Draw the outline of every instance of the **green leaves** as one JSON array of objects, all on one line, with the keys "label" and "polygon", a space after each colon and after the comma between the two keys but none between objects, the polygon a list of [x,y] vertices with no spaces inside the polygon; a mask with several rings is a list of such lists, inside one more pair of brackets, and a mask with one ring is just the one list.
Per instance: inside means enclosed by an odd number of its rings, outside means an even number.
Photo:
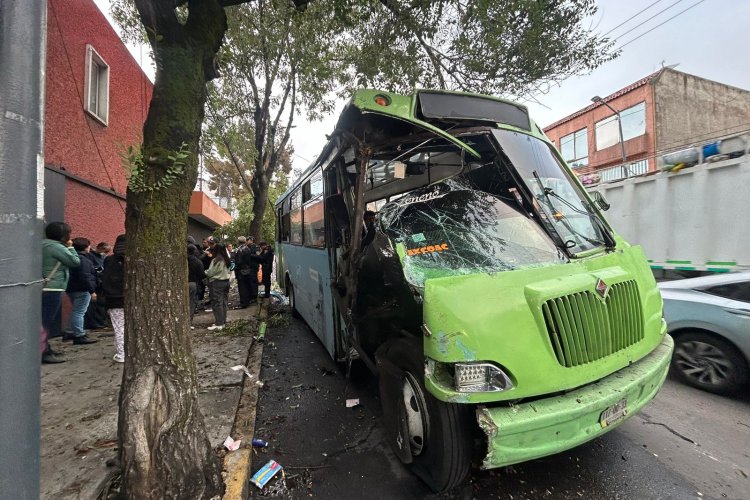
[{"label": "green leaves", "polygon": [[[186,161],[190,155],[187,144],[183,143],[175,153],[168,153],[161,159],[157,157],[149,158],[149,165],[145,162],[141,146],[129,146],[121,156],[123,165],[129,172],[129,178],[128,189],[135,193],[152,192],[162,190],[172,185],[177,179],[185,174]],[[164,170],[161,176],[156,177],[155,172],[160,166]]]}]

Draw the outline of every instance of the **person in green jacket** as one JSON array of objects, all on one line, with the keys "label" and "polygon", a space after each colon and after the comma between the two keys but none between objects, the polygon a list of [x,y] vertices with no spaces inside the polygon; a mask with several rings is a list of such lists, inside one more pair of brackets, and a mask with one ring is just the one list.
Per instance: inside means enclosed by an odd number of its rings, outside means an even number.
[{"label": "person in green jacket", "polygon": [[63,222],[51,222],[45,228],[45,238],[42,243],[42,275],[44,282],[42,297],[42,323],[43,327],[42,342],[42,363],[60,363],[66,361],[60,357],[58,352],[52,350],[45,334],[57,331],[56,321],[60,312],[62,295],[67,286],[69,275],[69,268],[80,266],[80,260],[76,251],[72,246],[70,226]]}]

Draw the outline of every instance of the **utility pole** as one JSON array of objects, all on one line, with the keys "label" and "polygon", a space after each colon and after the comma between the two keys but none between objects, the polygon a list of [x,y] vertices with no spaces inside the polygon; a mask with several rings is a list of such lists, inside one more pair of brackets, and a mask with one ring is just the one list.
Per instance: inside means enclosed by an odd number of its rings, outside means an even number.
[{"label": "utility pole", "polygon": [[595,95],[591,100],[594,102],[600,103],[604,105],[612,111],[616,116],[618,124],[619,136],[620,142],[623,167],[624,168],[626,177],[630,177],[631,173],[628,165],[627,164],[626,153],[624,143],[624,138],[622,126],[621,114],[600,97]]},{"label": "utility pole", "polygon": [[43,138],[44,68],[46,48],[46,0],[0,0],[0,132],[0,239],[5,247],[0,266],[0,498],[39,498],[40,435],[41,289],[41,236],[43,220]]}]

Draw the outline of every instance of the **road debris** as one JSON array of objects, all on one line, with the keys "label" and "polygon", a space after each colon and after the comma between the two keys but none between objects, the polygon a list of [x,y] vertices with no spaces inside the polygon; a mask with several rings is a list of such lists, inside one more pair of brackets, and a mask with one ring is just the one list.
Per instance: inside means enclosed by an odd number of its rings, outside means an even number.
[{"label": "road debris", "polygon": [[225,440],[223,444],[229,451],[235,451],[240,448],[241,442],[241,440],[236,440],[236,441],[230,436],[228,436]]},{"label": "road debris", "polygon": [[234,371],[238,371],[241,370],[249,377],[247,378],[253,378],[253,375],[247,367],[243,365],[236,365],[230,368],[230,369]]},{"label": "road debris", "polygon": [[282,466],[273,460],[269,460],[269,462],[259,469],[251,478],[251,482],[261,489],[279,472],[282,470]]},{"label": "road debris", "polygon": [[346,408],[350,408],[355,407],[360,405],[360,400],[357,398],[353,398],[355,399],[347,399],[346,402]]}]

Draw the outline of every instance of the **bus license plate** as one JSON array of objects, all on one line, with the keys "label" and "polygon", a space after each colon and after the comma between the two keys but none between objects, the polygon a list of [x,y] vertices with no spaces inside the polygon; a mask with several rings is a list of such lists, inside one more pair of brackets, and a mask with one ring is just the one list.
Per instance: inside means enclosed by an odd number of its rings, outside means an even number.
[{"label": "bus license plate", "polygon": [[600,423],[602,428],[610,426],[627,415],[627,403],[626,399],[619,400],[619,402],[603,411],[600,416]]}]

